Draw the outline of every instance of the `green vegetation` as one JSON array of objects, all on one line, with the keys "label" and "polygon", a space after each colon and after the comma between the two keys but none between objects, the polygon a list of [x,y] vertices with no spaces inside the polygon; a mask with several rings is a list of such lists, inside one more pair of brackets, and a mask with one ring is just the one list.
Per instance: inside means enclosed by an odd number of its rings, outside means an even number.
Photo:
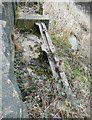
[{"label": "green vegetation", "polygon": [[46,80],[50,80],[52,75],[51,72],[52,71],[41,69],[42,68],[38,69],[33,68],[32,71],[38,75],[42,75],[47,76],[46,79]]},{"label": "green vegetation", "polygon": [[89,83],[90,79],[89,81],[90,77],[86,75],[85,76],[85,72],[83,67],[82,66],[82,65],[86,65],[87,63],[87,62],[84,57],[78,54],[73,54],[75,53],[71,50],[71,46],[68,40],[62,40],[62,38],[54,36],[54,35],[52,36],[51,34],[51,37],[52,41],[55,46],[56,50],[56,54],[61,58],[63,58],[63,59],[65,70],[67,77],[69,80],[70,81],[72,82],[77,80],[77,79],[81,82],[85,82],[83,83],[87,82]]},{"label": "green vegetation", "polygon": [[[28,110],[30,111],[29,115],[34,117],[35,115],[32,115],[32,113],[34,114],[33,107],[37,105],[38,108],[38,105],[40,109],[44,109],[42,108],[40,108],[45,106],[45,108],[49,106],[55,99],[58,95],[55,87],[56,87],[56,82],[61,84],[61,81],[59,80],[55,81],[53,78],[48,62],[47,60],[46,62],[46,55],[44,58],[43,55],[45,53],[41,53],[42,51],[37,49],[36,51],[35,49],[35,53],[40,52],[39,58],[31,58],[30,62],[23,61],[23,54],[20,52],[16,52],[14,64],[15,64],[15,73],[18,83],[19,86],[21,90],[22,96],[22,98],[25,102],[26,98],[27,97],[28,97],[27,100],[30,101],[26,104],[28,104]],[[81,106],[83,101],[85,106],[85,101],[82,100],[85,99],[90,96],[87,96],[89,93],[88,87],[89,83],[89,77],[86,73],[84,67],[84,65],[87,65],[87,63],[83,56],[80,56],[82,55],[76,53],[76,54],[72,51],[71,46],[68,40],[62,40],[62,38],[53,36],[51,34],[51,38],[54,45],[56,49],[56,53],[55,54],[61,59],[64,64],[64,71],[68,80],[70,86],[73,91],[73,92],[77,99],[75,100],[78,111],[81,110],[78,108],[80,104]],[[66,93],[62,90],[59,95],[60,98],[59,99],[63,102],[64,100],[64,103],[60,106],[61,114],[63,111],[61,110],[67,111],[67,109],[70,109],[69,103],[71,106],[70,102],[69,102],[66,97]],[[31,49],[33,49],[31,45],[29,45],[30,51],[34,51]],[[37,45],[34,46],[37,47]],[[71,108],[72,110],[72,105]],[[39,112],[38,114],[40,115]],[[35,103],[34,101],[35,99]],[[63,108],[62,106],[63,104]],[[64,108],[65,106],[65,110]],[[76,111],[75,112],[76,114]]]},{"label": "green vegetation", "polygon": [[56,49],[56,53],[59,57],[63,57],[64,55],[63,49],[64,50],[67,52],[70,50],[68,49],[72,47],[71,46],[68,40],[62,40],[62,38],[58,37],[53,36],[55,35],[52,36],[51,34],[51,39],[53,43],[54,44]]},{"label": "green vegetation", "polygon": [[80,68],[75,68],[77,69],[73,70],[74,75],[77,76],[81,76],[82,72],[81,72]]}]

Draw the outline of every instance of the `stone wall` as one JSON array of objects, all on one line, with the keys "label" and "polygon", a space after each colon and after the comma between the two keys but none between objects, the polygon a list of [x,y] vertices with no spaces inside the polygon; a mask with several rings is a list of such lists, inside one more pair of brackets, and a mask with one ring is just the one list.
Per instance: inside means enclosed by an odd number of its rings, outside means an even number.
[{"label": "stone wall", "polygon": [[0,4],[0,9],[3,11],[0,11],[2,15],[0,22],[0,33],[1,31],[0,39],[1,37],[0,46],[1,49],[0,54],[0,58],[1,62],[0,66],[1,70],[0,74],[1,82],[2,90],[1,90],[2,92],[0,93],[1,101],[0,105],[1,107],[0,116],[1,114],[0,118],[24,118],[28,117],[27,114],[26,108],[24,104],[21,99],[21,94],[19,89],[18,86],[17,82],[14,75],[14,70],[12,56],[12,46],[10,41],[11,41],[10,39],[11,33],[13,29],[14,25],[14,8],[15,10],[14,5],[15,3],[6,2],[2,4]]}]

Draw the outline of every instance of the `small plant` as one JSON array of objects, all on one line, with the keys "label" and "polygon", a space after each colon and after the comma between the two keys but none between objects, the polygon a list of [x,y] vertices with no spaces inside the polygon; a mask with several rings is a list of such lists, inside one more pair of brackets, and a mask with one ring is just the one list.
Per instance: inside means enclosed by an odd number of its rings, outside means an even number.
[{"label": "small plant", "polygon": [[73,72],[75,76],[81,76],[81,72],[79,68],[76,68]]}]

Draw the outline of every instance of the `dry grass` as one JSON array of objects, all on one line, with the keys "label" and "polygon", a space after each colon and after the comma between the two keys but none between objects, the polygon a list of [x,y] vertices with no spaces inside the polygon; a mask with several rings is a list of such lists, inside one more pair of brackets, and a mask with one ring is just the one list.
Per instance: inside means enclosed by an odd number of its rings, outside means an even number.
[{"label": "dry grass", "polygon": [[61,3],[56,2],[54,3],[44,3],[44,14],[48,14],[50,18],[50,22],[49,31],[51,34],[56,34],[62,38],[63,39],[68,39],[72,33],[73,34],[77,37],[78,41],[79,39],[80,49],[81,53],[85,54],[85,56],[89,57],[90,55],[90,47],[89,49],[90,43],[90,18],[88,14],[86,14],[82,11],[77,8],[74,3],[67,3],[67,2],[65,3],[61,2]]}]

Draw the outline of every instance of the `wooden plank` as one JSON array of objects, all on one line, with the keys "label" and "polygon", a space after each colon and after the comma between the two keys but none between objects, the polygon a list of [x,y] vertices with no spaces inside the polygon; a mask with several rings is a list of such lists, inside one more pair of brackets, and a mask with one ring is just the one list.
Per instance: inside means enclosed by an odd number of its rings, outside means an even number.
[{"label": "wooden plank", "polygon": [[[56,86],[54,93],[55,92],[56,94],[55,90],[56,91],[58,91],[58,95],[61,95],[62,90],[64,89],[67,95],[67,97],[71,102],[72,105],[76,106],[75,103],[75,99],[73,95],[73,93],[68,82],[68,80],[65,74],[64,69],[64,65],[60,63],[59,57],[58,59],[55,54],[55,49],[53,44],[47,31],[46,27],[44,23],[35,23],[39,26],[40,34],[41,32],[42,42],[41,46],[42,50],[43,50],[47,53],[48,59],[51,69],[53,76],[54,77],[56,81],[55,82],[55,86]],[[62,87],[63,85],[63,89]]]}]

